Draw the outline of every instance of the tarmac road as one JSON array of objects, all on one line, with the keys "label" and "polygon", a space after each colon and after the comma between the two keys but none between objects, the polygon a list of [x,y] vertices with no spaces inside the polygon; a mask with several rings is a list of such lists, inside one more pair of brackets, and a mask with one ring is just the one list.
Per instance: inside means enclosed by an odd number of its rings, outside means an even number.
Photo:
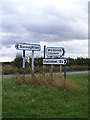
[{"label": "tarmac road", "polygon": [[[90,71],[73,71],[69,72],[66,72],[66,74],[86,74],[90,73]],[[12,77],[16,77],[16,75],[14,74],[10,75],[0,75],[0,78],[7,78]],[[25,76],[31,76],[31,74],[25,74]],[[45,73],[45,75],[50,75],[50,73]],[[60,73],[52,73],[58,75],[60,74]],[[35,74],[35,76],[38,76],[40,74]],[[64,72],[61,73],[62,74],[64,74]],[[22,77],[22,74],[21,75]]]}]

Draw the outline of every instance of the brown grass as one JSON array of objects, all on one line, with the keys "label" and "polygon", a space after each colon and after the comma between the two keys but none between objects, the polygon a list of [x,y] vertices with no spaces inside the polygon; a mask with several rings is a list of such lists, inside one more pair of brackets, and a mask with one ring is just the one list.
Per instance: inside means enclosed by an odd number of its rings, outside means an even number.
[{"label": "brown grass", "polygon": [[42,76],[44,75],[40,76],[26,77],[25,77],[18,75],[16,78],[17,83],[19,84],[23,84],[26,83],[24,84],[38,85],[49,87],[55,87],[60,89],[71,90],[76,90],[74,91],[80,90],[80,87],[73,82],[72,80],[68,79],[65,80],[64,78],[58,75],[52,75]]},{"label": "brown grass", "polygon": [[[20,68],[15,67],[11,65],[4,65],[6,66],[2,66],[2,74],[6,74],[4,75],[9,74],[17,74],[15,73],[22,74],[23,72],[22,67]],[[81,70],[79,71],[83,70],[87,70],[90,69],[90,67],[86,65],[78,65],[68,66],[67,64],[67,69],[66,67],[67,71],[76,71]],[[34,66],[34,70],[36,70],[33,72],[38,73],[43,73],[43,66]],[[30,74],[32,72],[32,68],[30,66],[26,66],[25,70],[25,74]],[[59,72],[60,70],[60,66],[53,66],[53,72]],[[51,72],[50,71],[50,64],[49,66],[45,66],[45,70],[44,68],[45,73]],[[64,67],[62,67],[62,73],[64,71]]]}]

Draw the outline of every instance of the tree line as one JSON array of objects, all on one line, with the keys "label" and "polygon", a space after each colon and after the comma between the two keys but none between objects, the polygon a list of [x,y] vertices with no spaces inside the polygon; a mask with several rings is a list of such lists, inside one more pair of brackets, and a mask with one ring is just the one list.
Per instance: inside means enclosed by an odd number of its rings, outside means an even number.
[{"label": "tree line", "polygon": [[[90,58],[77,57],[76,59],[72,58],[69,57],[68,60],[69,58],[69,62],[68,66],[77,65],[90,65]],[[17,54],[14,60],[10,62],[4,62],[3,61],[2,66],[9,65],[16,67],[21,68],[23,64],[23,59],[21,54]],[[41,58],[38,57],[36,58],[34,58],[34,65],[37,66],[42,66],[43,64],[43,57],[39,57]],[[31,61],[32,63],[31,58],[32,57],[29,57],[29,61],[28,62],[27,57],[25,63],[26,67],[31,66]]]}]

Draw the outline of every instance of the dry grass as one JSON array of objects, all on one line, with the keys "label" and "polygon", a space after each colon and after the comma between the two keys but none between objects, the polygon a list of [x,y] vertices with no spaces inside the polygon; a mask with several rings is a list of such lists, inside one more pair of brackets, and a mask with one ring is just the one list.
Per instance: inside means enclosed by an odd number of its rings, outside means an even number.
[{"label": "dry grass", "polygon": [[[2,74],[6,74],[4,75],[11,74],[17,74],[15,73],[22,74],[23,72],[22,67],[20,68],[15,67],[11,65],[4,65],[6,66],[2,66]],[[81,70],[79,71],[86,70],[90,69],[90,67],[86,65],[77,65],[69,66],[68,64],[67,69],[67,71],[76,71]],[[34,66],[34,70],[36,70],[33,72],[38,73],[43,73],[43,66]],[[25,70],[25,74],[30,74],[32,72],[32,68],[30,66],[26,66]],[[59,72],[60,70],[60,66],[53,66],[53,72]],[[45,66],[45,70],[44,68],[45,73],[49,73],[50,71],[50,64],[49,66]],[[64,71],[64,67],[62,67],[62,73]]]},{"label": "dry grass", "polygon": [[52,75],[42,76],[44,75],[38,76],[29,77],[25,77],[18,75],[17,74],[16,80],[18,84],[25,84],[23,83],[27,84],[36,85],[40,85],[48,87],[55,87],[61,89],[69,90],[78,91],[80,90],[80,86],[76,85],[72,80],[68,79],[65,80],[62,76],[56,75]]}]

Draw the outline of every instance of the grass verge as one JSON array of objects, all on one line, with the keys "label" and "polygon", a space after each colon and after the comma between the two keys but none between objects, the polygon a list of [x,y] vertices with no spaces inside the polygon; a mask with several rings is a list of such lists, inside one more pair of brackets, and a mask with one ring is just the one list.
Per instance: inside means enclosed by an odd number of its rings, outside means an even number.
[{"label": "grass verge", "polygon": [[2,94],[3,94],[2,98],[3,100],[2,105],[3,107],[2,112],[3,118],[88,118],[88,75],[86,74],[80,74],[76,75],[67,75],[67,82],[62,83],[64,79],[62,78],[60,82],[60,76],[46,76],[46,79],[41,77],[34,77],[33,79],[29,77],[25,78],[19,78],[19,75],[16,79],[14,78],[3,78],[2,82],[3,88]]}]

